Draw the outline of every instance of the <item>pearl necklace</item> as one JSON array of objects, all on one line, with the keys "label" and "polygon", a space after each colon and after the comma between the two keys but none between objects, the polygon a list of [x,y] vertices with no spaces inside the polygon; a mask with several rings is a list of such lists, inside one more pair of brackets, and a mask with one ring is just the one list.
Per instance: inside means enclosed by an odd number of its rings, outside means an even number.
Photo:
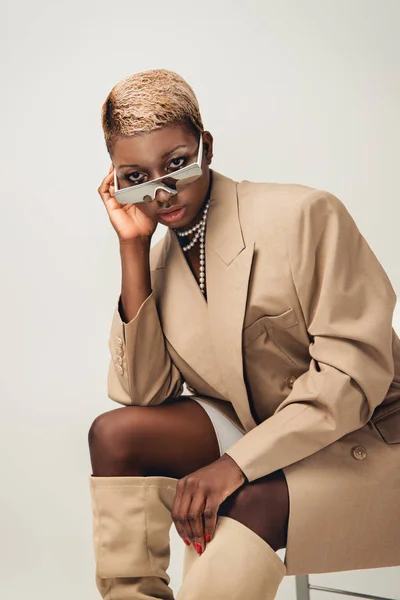
[{"label": "pearl necklace", "polygon": [[203,294],[205,294],[205,238],[206,220],[210,202],[209,198],[203,210],[203,216],[200,222],[191,228],[185,231],[178,231],[177,229],[173,228],[175,232],[178,236],[183,237],[195,232],[195,235],[188,245],[182,247],[183,251],[185,252],[192,248],[199,238],[200,250],[199,249],[200,260],[200,265],[199,286]]}]

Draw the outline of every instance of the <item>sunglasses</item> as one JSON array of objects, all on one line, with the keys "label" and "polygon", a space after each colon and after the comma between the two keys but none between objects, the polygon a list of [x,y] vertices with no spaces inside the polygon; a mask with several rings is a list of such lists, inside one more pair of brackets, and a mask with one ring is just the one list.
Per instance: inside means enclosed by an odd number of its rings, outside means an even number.
[{"label": "sunglasses", "polygon": [[[127,187],[119,190],[115,168],[114,171],[114,195],[117,201],[122,204],[126,204],[147,203],[155,200],[157,190],[161,189],[166,191],[172,195],[176,195],[180,191],[199,178],[203,172],[201,166],[203,145],[202,140],[202,135],[200,134],[198,153],[196,161],[177,170],[172,173],[144,183]],[[164,182],[167,180],[169,185]],[[169,187],[172,183],[173,188]]]}]

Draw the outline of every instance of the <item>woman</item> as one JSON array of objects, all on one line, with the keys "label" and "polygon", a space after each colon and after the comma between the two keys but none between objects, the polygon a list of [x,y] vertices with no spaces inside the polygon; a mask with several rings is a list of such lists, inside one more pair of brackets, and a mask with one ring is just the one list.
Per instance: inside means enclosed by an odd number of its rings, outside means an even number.
[{"label": "woman", "polygon": [[[388,277],[342,202],[329,192],[295,184],[237,182],[211,169],[213,137],[204,129],[196,97],[187,82],[174,72],[157,69],[132,75],[114,86],[103,105],[102,124],[112,165],[98,190],[119,240],[122,268],[122,288],[113,316],[109,341],[111,357],[108,378],[108,397],[125,406],[98,416],[90,428],[89,441],[93,473],[90,477],[97,586],[103,598],[173,598],[166,570],[170,562],[169,531],[172,521],[186,545],[183,580],[177,599],[231,598],[273,599],[284,575],[400,565],[400,523],[397,515],[400,498],[400,341],[391,325],[396,296]],[[162,177],[160,189],[144,186],[134,191],[151,201],[134,204],[117,202],[117,189],[133,188]],[[177,170],[198,161],[202,170],[197,179],[179,183]],[[167,235],[150,249],[151,238],[159,222],[167,226]],[[286,547],[284,563],[275,551]],[[192,395],[182,395],[184,381]]]}]

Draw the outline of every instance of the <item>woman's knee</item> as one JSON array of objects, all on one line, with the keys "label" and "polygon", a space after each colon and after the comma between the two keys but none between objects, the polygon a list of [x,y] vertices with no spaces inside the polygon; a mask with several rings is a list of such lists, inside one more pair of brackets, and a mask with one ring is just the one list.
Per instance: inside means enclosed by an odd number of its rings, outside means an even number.
[{"label": "woman's knee", "polygon": [[90,455],[94,474],[123,474],[164,475],[180,478],[216,460],[220,455],[218,442],[212,422],[203,407],[188,396],[178,398],[171,398],[161,404],[147,407],[139,406],[127,406],[103,413],[94,420],[89,432]]},{"label": "woman's knee", "polygon": [[114,409],[96,416],[88,432],[88,441],[91,454],[100,454],[104,456],[112,457],[116,460],[131,460],[136,447],[140,448],[141,413],[139,412],[142,407],[132,406]]}]

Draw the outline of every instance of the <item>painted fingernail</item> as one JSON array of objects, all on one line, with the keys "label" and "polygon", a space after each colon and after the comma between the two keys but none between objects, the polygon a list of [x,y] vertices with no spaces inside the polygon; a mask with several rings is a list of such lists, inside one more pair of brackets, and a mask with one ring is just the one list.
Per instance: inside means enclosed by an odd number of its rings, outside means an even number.
[{"label": "painted fingernail", "polygon": [[190,541],[186,539],[183,539],[184,543],[188,546],[190,546]]},{"label": "painted fingernail", "polygon": [[212,537],[208,534],[205,534],[205,539],[206,543],[210,542],[211,538]]},{"label": "painted fingernail", "polygon": [[200,544],[199,543],[195,543],[195,548],[198,554],[201,555],[202,553],[202,548]]}]

